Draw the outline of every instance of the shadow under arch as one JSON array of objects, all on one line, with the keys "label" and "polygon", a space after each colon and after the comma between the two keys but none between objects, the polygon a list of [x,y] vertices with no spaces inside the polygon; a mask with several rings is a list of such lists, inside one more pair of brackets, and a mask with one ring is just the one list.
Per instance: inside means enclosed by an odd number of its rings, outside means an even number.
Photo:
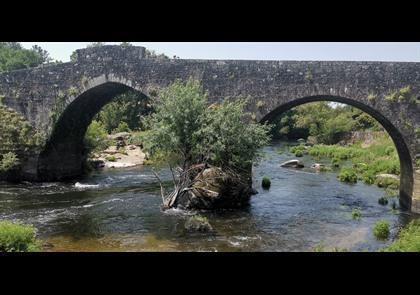
[{"label": "shadow under arch", "polygon": [[324,95],[320,95],[318,96],[310,96],[296,99],[278,106],[266,115],[260,120],[261,123],[273,121],[276,117],[289,110],[297,106],[311,102],[324,101],[328,101],[342,103],[355,107],[367,113],[379,122],[390,135],[397,150],[400,162],[400,168],[401,172],[400,177],[400,203],[403,209],[407,210],[411,210],[412,197],[413,191],[413,185],[414,181],[413,176],[413,165],[409,150],[402,135],[396,127],[385,117],[379,112],[368,105],[352,99],[338,96]]},{"label": "shadow under arch", "polygon": [[89,125],[92,121],[95,115],[107,104],[119,95],[133,90],[137,92],[146,99],[148,97],[138,90],[119,82],[111,82],[107,81],[88,89],[75,98],[64,110],[53,127],[51,135],[48,139],[46,144],[39,157],[37,171],[38,179],[42,181],[57,181],[73,179],[79,176],[83,173],[84,152],[84,136]]}]

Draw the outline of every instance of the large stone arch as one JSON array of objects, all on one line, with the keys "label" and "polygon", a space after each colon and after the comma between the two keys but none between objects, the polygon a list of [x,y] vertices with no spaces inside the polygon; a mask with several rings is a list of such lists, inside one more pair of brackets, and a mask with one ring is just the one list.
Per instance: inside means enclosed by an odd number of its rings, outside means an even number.
[{"label": "large stone arch", "polygon": [[133,87],[129,80],[106,76],[102,76],[87,81],[85,89],[79,94],[71,97],[65,101],[59,114],[55,121],[48,137],[45,145],[39,156],[37,170],[38,179],[43,180],[64,180],[74,178],[80,175],[83,169],[83,162],[84,146],[83,141],[87,128],[96,114],[107,104],[119,95],[124,93],[130,90],[134,90],[146,98],[147,97],[142,91],[137,88]]},{"label": "large stone arch", "polygon": [[401,175],[400,176],[400,203],[404,209],[410,209],[412,205],[412,201],[414,181],[414,172],[412,160],[408,146],[398,128],[387,118],[377,110],[366,104],[357,100],[341,96],[325,95],[316,95],[298,98],[294,98],[287,102],[281,104],[268,111],[266,115],[261,118],[260,122],[270,122],[283,113],[297,106],[311,102],[324,101],[328,101],[342,103],[355,107],[365,112],[370,115],[380,123],[388,133],[392,139],[397,150],[400,162]]}]

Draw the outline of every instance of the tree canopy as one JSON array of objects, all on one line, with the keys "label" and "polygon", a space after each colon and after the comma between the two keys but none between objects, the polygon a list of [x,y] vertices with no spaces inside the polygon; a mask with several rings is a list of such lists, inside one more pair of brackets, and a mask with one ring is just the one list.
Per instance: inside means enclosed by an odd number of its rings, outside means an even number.
[{"label": "tree canopy", "polygon": [[222,167],[228,167],[237,170],[247,166],[258,157],[258,149],[269,142],[270,138],[269,133],[270,126],[254,123],[244,124],[246,114],[244,110],[246,101],[242,99],[226,99],[223,103],[208,105],[207,95],[203,90],[199,82],[190,79],[185,83],[178,80],[159,93],[160,103],[156,105],[156,112],[148,117],[147,124],[150,129],[146,134],[145,147],[152,155],[161,153],[166,155],[166,158],[175,158],[184,170],[195,163],[206,163]]},{"label": "tree canopy", "polygon": [[0,42],[0,72],[9,71],[34,67],[38,66],[44,63],[51,62],[52,60],[49,56],[48,52],[37,45],[35,45],[30,49],[26,49],[22,47],[20,43],[16,42]]}]

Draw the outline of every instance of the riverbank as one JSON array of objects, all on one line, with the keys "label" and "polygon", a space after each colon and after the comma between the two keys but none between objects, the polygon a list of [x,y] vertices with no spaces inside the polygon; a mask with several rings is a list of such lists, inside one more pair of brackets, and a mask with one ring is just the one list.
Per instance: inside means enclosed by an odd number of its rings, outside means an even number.
[{"label": "riverbank", "polygon": [[92,153],[91,157],[87,160],[90,162],[90,166],[95,169],[106,168],[125,168],[148,164],[147,160],[148,158],[142,149],[142,143],[137,141],[136,140],[137,133],[122,132],[107,136],[108,143],[106,149]]},{"label": "riverbank", "polygon": [[363,140],[352,141],[351,143],[342,142],[341,144],[330,145],[318,144],[310,146],[302,143],[298,146],[294,147],[290,150],[294,155],[298,157],[304,154],[312,156],[315,160],[328,159],[330,163],[328,164],[326,169],[336,171],[340,180],[344,182],[353,182],[362,181],[367,184],[375,184],[381,187],[389,188],[389,190],[397,190],[399,186],[400,165],[398,155],[394,145],[389,136],[383,132],[375,132],[373,135]]}]

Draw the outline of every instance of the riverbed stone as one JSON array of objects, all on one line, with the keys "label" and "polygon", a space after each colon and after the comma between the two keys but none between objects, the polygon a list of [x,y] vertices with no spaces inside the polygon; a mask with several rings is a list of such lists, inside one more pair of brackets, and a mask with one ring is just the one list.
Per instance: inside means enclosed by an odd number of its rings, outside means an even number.
[{"label": "riverbed stone", "polygon": [[293,168],[304,168],[304,163],[299,160],[295,159],[293,160],[289,160],[279,165],[282,167]]}]

